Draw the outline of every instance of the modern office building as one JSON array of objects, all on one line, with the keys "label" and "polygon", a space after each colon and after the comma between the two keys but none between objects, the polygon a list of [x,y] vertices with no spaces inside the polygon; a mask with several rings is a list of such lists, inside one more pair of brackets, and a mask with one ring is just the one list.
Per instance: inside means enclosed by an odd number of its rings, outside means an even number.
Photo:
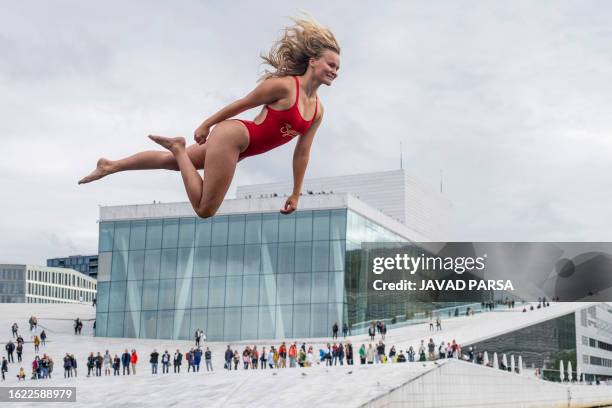
[{"label": "modern office building", "polygon": [[[417,184],[402,170],[356,176],[329,178],[320,183],[306,181],[299,211],[291,215],[280,215],[279,210],[283,203],[283,193],[290,191],[281,185],[238,187],[238,199],[225,200],[216,216],[209,219],[197,219],[189,203],[157,204],[102,207],[100,211],[97,329],[97,336],[188,339],[197,328],[204,330],[210,340],[258,339],[326,336],[335,322],[356,327],[372,317],[385,318],[385,310],[372,309],[355,279],[355,268],[362,267],[353,255],[347,262],[347,255],[360,250],[362,242],[392,242],[423,241],[447,237],[448,199]],[[417,196],[427,190],[427,197],[420,201],[426,208],[414,209],[422,217],[412,222],[405,207],[411,195]],[[436,220],[434,226],[428,226],[428,220]]]},{"label": "modern office building", "polygon": [[72,256],[47,259],[47,266],[52,267],[68,268],[79,271],[93,278],[97,278],[98,264],[98,254],[94,255],[74,255]]},{"label": "modern office building", "polygon": [[96,280],[77,271],[71,269],[32,265],[0,264],[0,303],[69,303],[92,302],[96,295],[97,285]]}]

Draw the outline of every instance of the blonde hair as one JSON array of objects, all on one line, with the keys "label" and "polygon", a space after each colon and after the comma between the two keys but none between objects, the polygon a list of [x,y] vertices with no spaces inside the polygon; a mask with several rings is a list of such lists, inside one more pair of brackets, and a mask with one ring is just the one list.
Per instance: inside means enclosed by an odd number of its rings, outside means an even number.
[{"label": "blonde hair", "polygon": [[332,32],[318,23],[311,16],[306,16],[299,18],[292,18],[294,25],[284,28],[282,37],[274,43],[267,55],[262,54],[263,63],[271,66],[275,70],[271,71],[266,69],[259,81],[274,77],[281,77],[293,75],[302,75],[306,72],[310,58],[319,58],[325,50],[330,50],[340,54],[340,48],[338,43]]}]

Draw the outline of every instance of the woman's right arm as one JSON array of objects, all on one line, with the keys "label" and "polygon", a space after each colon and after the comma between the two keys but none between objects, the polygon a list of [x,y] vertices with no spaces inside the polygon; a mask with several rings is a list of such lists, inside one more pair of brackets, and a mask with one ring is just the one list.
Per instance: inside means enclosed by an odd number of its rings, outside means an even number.
[{"label": "woman's right arm", "polygon": [[211,127],[218,123],[235,116],[245,111],[261,105],[271,104],[290,95],[291,89],[287,82],[282,78],[272,78],[264,81],[246,96],[231,103],[220,110],[205,120],[196,130],[194,134],[197,143],[202,144],[205,142]]}]

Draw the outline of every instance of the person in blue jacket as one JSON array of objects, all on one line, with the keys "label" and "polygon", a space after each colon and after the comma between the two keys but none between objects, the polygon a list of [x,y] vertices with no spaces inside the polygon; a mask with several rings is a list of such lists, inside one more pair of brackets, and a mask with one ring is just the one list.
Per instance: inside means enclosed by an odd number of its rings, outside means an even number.
[{"label": "person in blue jacket", "polygon": [[203,354],[201,348],[198,347],[195,351],[194,354],[194,364],[195,368],[194,372],[199,371],[202,355]]},{"label": "person in blue jacket", "polygon": [[121,361],[123,369],[123,375],[126,375],[126,371],[127,371],[127,375],[130,375],[130,364],[131,356],[127,349],[126,348],[123,354],[122,353]]}]

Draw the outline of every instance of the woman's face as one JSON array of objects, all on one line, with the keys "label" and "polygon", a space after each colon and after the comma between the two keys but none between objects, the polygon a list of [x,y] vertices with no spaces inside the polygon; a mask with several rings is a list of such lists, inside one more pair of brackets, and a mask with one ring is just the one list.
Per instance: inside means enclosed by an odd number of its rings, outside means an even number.
[{"label": "woman's face", "polygon": [[310,65],[313,70],[314,76],[323,84],[330,86],[334,79],[337,77],[340,66],[340,56],[333,50],[325,49],[319,58],[312,58],[310,61]]}]

